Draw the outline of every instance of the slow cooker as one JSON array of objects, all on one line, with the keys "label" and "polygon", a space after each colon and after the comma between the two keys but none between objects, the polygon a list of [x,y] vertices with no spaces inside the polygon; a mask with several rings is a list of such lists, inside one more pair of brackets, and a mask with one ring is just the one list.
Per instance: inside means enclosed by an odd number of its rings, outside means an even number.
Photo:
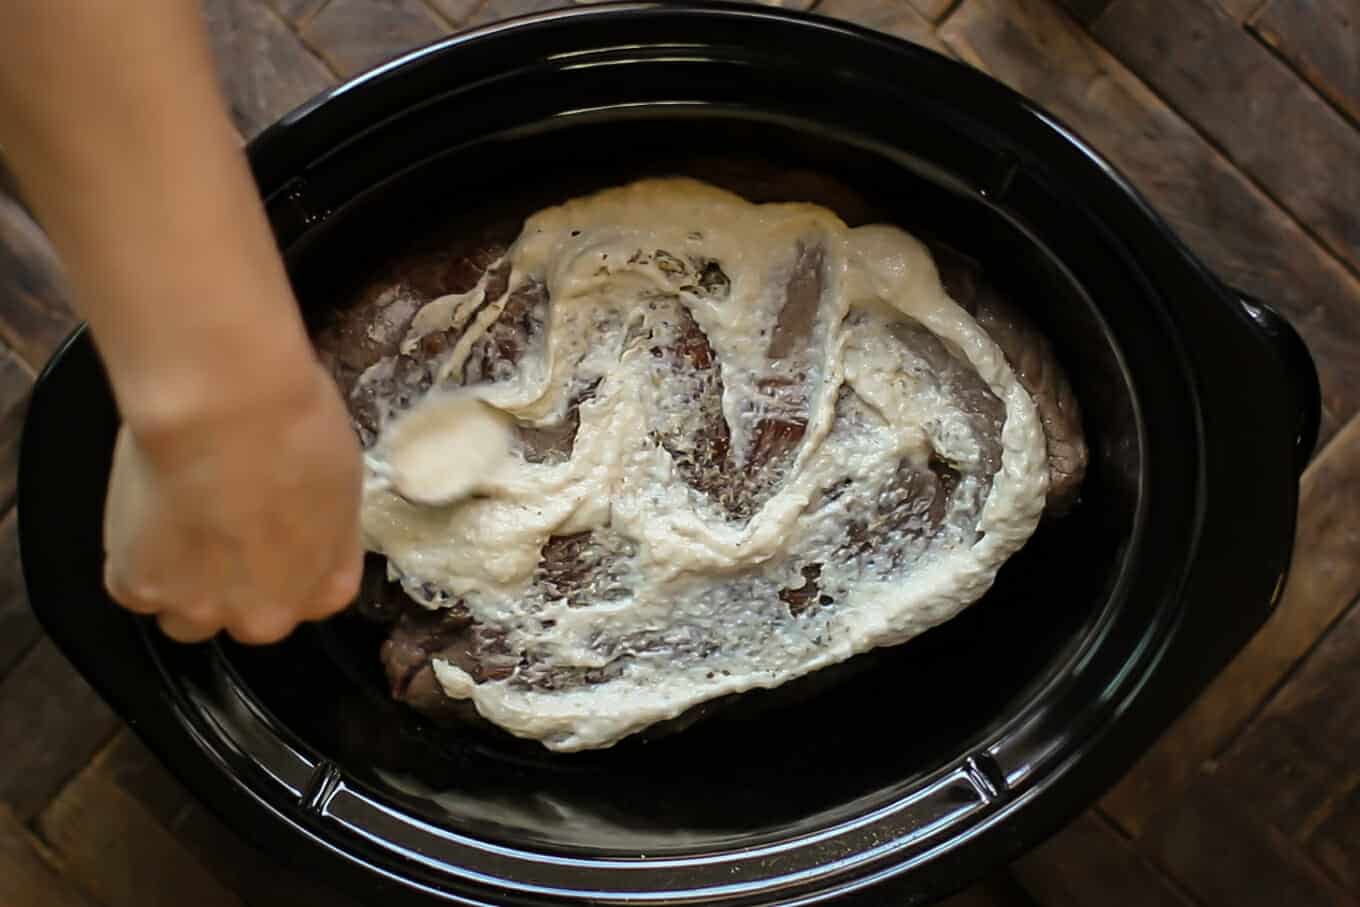
[{"label": "slow cooker", "polygon": [[587,754],[553,755],[536,745],[439,728],[388,699],[373,642],[342,622],[305,628],[279,646],[175,645],[111,602],[101,588],[101,515],[118,415],[88,334],[78,330],[37,381],[21,450],[19,530],[31,602],[53,640],[167,765],[248,840],[362,899],[386,905],[904,905],[930,902],[979,878],[1056,831],[1117,779],[1262,624],[1278,601],[1289,561],[1300,473],[1316,440],[1320,402],[1315,370],[1297,334],[1265,304],[1244,298],[1208,273],[1113,168],[1056,119],[986,76],[926,50],[842,23],[760,7],[653,4],[591,6],[517,20],[451,38],[372,71],[301,107],[250,143],[249,157],[307,317],[319,318],[372,250],[399,241],[426,213],[493,205],[508,193],[700,154],[734,154],[828,174],[853,187],[893,219],[967,253],[1048,332],[1081,398],[1093,463],[1075,513],[1041,528],[980,603],[812,698],[713,719],[676,736]]}]

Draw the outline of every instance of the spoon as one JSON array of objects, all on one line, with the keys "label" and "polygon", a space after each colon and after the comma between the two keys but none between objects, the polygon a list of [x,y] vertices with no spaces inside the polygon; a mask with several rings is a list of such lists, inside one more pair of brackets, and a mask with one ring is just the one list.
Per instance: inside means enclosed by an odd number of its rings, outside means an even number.
[{"label": "spoon", "polygon": [[471,394],[452,392],[432,392],[385,427],[377,451],[384,465],[383,473],[397,494],[413,503],[431,506],[446,506],[472,493],[497,471],[510,454],[511,432],[508,420],[501,412]]}]

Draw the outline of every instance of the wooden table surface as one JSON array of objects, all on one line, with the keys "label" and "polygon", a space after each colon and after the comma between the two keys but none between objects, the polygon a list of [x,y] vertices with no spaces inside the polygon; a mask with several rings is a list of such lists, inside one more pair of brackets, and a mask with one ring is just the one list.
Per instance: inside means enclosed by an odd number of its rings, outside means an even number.
[{"label": "wooden table surface", "polygon": [[[1000,874],[949,901],[950,907],[1306,907],[1360,903],[1360,572],[1360,68],[1360,0],[820,0],[818,11],[870,25],[964,60],[1034,98],[1061,117],[1112,160],[1220,276],[1277,305],[1303,333],[1319,366],[1325,401],[1322,441],[1304,482],[1295,566],[1284,602],[1264,630],[1123,781],[1065,831]],[[0,907],[147,907],[151,905],[346,905],[347,900],[273,866],[196,804],[145,751],[45,640],[27,608],[18,568],[13,503],[18,432],[31,379],[73,321],[54,259],[41,234],[8,195],[0,172],[0,506],[9,511],[0,524]],[[205,6],[233,115],[245,137],[343,77],[464,26],[561,5],[564,0],[207,0]]]}]

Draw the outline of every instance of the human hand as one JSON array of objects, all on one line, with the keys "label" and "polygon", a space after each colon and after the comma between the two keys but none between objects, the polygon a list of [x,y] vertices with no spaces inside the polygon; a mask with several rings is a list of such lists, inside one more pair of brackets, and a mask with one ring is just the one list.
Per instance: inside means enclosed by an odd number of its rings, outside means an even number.
[{"label": "human hand", "polygon": [[113,598],[137,613],[154,614],[166,635],[184,642],[204,641],[223,629],[244,643],[271,643],[288,635],[300,622],[324,618],[345,607],[356,594],[363,567],[358,515],[361,486],[361,464],[357,440],[334,384],[319,366],[308,361],[298,374],[263,386],[187,418],[138,432],[126,427],[118,434],[105,519],[106,585]]}]

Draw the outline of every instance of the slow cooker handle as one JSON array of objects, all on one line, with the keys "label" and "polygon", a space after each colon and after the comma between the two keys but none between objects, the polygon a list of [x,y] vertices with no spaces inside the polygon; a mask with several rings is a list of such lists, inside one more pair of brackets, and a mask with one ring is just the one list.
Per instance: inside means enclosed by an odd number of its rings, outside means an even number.
[{"label": "slow cooker handle", "polygon": [[1308,463],[1318,438],[1321,413],[1321,390],[1316,368],[1305,343],[1290,323],[1270,306],[1246,293],[1234,289],[1230,289],[1251,319],[1268,337],[1293,388],[1298,414],[1296,441],[1296,470],[1301,475]]}]

